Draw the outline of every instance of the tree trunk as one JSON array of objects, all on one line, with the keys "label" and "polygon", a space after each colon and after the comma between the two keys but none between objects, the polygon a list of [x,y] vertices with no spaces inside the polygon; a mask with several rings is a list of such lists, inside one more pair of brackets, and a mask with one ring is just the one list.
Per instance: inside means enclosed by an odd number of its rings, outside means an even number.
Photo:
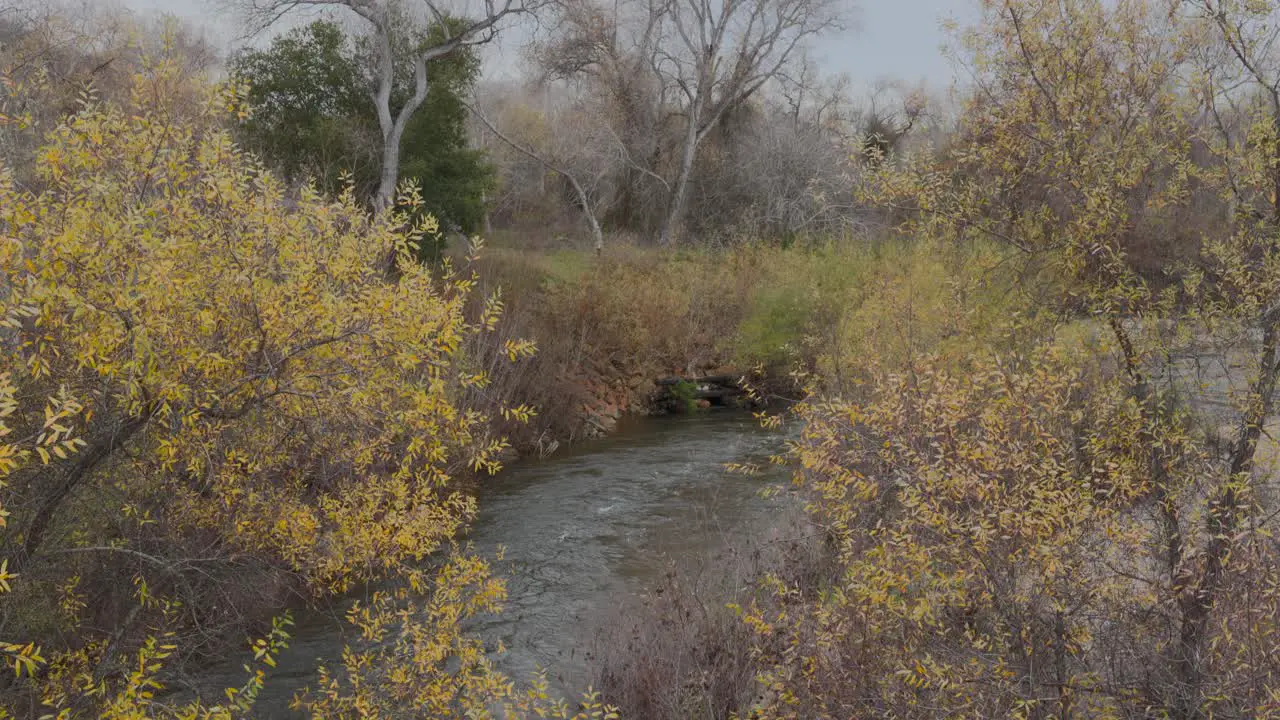
[{"label": "tree trunk", "polygon": [[[383,143],[379,187],[374,199],[374,212],[381,213],[393,205],[399,179],[401,141],[408,121],[425,100],[428,92],[427,63],[430,58],[426,55],[420,55],[415,59],[414,70],[415,85],[413,94],[402,108],[393,116],[390,105],[394,74],[394,61],[386,15],[378,22],[374,22],[380,48],[379,84],[374,98],[380,126],[383,133]],[[387,254],[383,269],[384,275],[390,280],[398,276],[396,251],[392,248]]]},{"label": "tree trunk", "polygon": [[1228,480],[1210,501],[1206,523],[1210,539],[1204,553],[1204,565],[1196,585],[1183,588],[1179,603],[1181,614],[1180,636],[1175,668],[1182,692],[1178,716],[1190,719],[1202,717],[1201,707],[1203,678],[1201,657],[1208,637],[1209,620],[1226,572],[1226,567],[1243,514],[1237,483],[1252,474],[1257,447],[1266,421],[1271,414],[1280,366],[1280,329],[1272,311],[1264,314],[1264,332],[1260,357],[1259,376],[1250,389],[1249,406],[1244,413],[1230,455]]},{"label": "tree trunk", "polygon": [[401,141],[409,120],[426,99],[429,88],[427,64],[430,59],[446,54],[449,50],[443,47],[434,49],[434,54],[426,53],[418,55],[414,60],[414,91],[403,107],[393,115],[390,105],[394,79],[394,58],[387,18],[383,16],[375,25],[380,53],[378,88],[374,97],[380,128],[383,134],[383,143],[379,187],[374,200],[374,210],[380,212],[391,206],[394,201],[399,178]]},{"label": "tree trunk", "polygon": [[[425,100],[429,89],[425,59],[419,58],[415,72],[416,85],[414,94],[399,111],[388,125],[384,126],[384,132],[380,181],[374,205],[376,211],[381,211],[391,206],[394,201],[399,178],[399,170],[402,138],[408,123],[412,116]],[[385,95],[380,92],[378,97],[380,117],[392,118],[389,106],[390,96],[389,90]]]},{"label": "tree trunk", "polygon": [[678,237],[678,232],[683,219],[684,205],[688,190],[688,185],[695,159],[700,138],[698,130],[698,102],[691,103],[689,124],[685,136],[680,169],[673,186],[667,213],[660,233],[659,242],[664,247],[671,246]]},{"label": "tree trunk", "polygon": [[374,202],[374,209],[380,212],[391,206],[394,198],[399,178],[400,142],[403,133],[403,129],[398,121],[390,133],[384,137],[379,187]]},{"label": "tree trunk", "polygon": [[394,79],[394,57],[387,17],[384,13],[377,16],[367,16],[375,28],[379,52],[378,87],[373,97],[383,141],[379,187],[374,199],[374,211],[381,212],[390,205],[398,179],[399,159],[399,137],[392,143],[398,118],[393,117],[390,105]]},{"label": "tree trunk", "polygon": [[[594,249],[597,255],[602,253],[604,243],[602,230],[594,212],[589,209],[589,207],[584,207],[584,214],[588,222],[589,227],[592,234],[594,245]],[[580,189],[580,200],[585,204],[587,199]]]},{"label": "tree trunk", "polygon": [[38,551],[57,512],[70,493],[105,460],[147,424],[150,413],[127,418],[105,435],[99,438],[80,451],[75,461],[40,504],[25,530],[22,550],[15,560],[14,567],[21,570]]}]

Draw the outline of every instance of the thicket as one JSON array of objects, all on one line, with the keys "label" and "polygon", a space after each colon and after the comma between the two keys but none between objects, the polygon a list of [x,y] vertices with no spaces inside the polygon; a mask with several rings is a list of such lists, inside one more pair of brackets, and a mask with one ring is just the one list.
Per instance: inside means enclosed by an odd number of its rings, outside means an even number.
[{"label": "thicket", "polygon": [[[288,633],[288,618],[264,618],[288,598],[336,593],[374,577],[402,589],[377,594],[349,614],[368,644],[349,648],[343,672],[324,673],[298,706],[315,717],[379,717],[413,706],[428,718],[501,707],[507,716],[606,717],[607,712],[588,698],[580,713],[546,697],[545,689],[519,690],[496,672],[459,625],[468,615],[493,609],[504,591],[484,562],[448,545],[475,507],[451,479],[464,472],[492,472],[505,445],[481,412],[461,400],[489,381],[462,348],[492,330],[503,308],[496,297],[467,314],[476,279],[465,269],[434,272],[416,260],[416,245],[437,230],[412,189],[402,194],[396,211],[370,215],[349,192],[328,199],[307,186],[294,194],[233,143],[227,129],[244,106],[241,87],[210,85],[165,54],[140,61],[126,87],[107,99],[84,94],[74,112],[42,128],[28,108],[39,108],[52,88],[42,71],[5,83],[3,119],[7,133],[35,132],[32,180],[20,183],[6,165],[0,175],[0,224],[4,365],[0,377],[0,477],[3,481],[3,534],[0,538],[0,653],[9,672],[0,683],[0,717],[246,717]],[[244,686],[186,705],[159,699],[171,673],[202,653],[220,652],[257,626]],[[501,347],[509,363],[531,355],[532,343],[512,340]],[[511,418],[528,417],[528,408],[497,408]],[[440,552],[447,556],[430,569],[421,561]]]},{"label": "thicket", "polygon": [[997,267],[1004,256],[992,242],[960,248],[926,245],[888,233],[855,244],[823,241],[785,248],[762,242],[745,242],[730,248],[688,248],[664,253],[622,242],[611,243],[600,256],[588,250],[529,251],[518,247],[488,247],[479,264],[479,286],[486,291],[501,289],[506,307],[497,336],[538,338],[538,354],[517,366],[501,369],[498,354],[487,353],[494,381],[484,394],[488,401],[519,399],[541,409],[529,423],[504,426],[504,432],[520,447],[533,447],[539,439],[565,441],[597,432],[590,419],[595,413],[646,409],[657,377],[741,372],[767,400],[788,401],[801,397],[807,383],[820,376],[837,386],[861,378],[866,344],[874,343],[888,356],[903,358],[927,348],[961,355],[979,342],[972,337],[1046,292],[1051,280],[1039,273],[1043,286],[1030,292]]},{"label": "thicket", "polygon": [[[1275,5],[1261,2],[1028,1],[985,3],[982,22],[959,36],[974,83],[956,135],[926,151],[880,158],[857,186],[861,202],[889,210],[897,231],[916,244],[900,272],[868,278],[866,301],[842,306],[826,328],[849,328],[790,420],[799,434],[786,457],[836,558],[833,575],[801,580],[769,572],[740,615],[754,633],[755,694],[734,707],[683,705],[676,716],[780,718],[859,717],[1275,717],[1280,706],[1275,454],[1280,219]],[[680,599],[665,621],[637,631],[641,655],[613,662],[642,670],[609,688],[624,712],[663,707],[664,697],[706,699],[697,691],[731,686],[743,670],[688,643],[725,637]],[[657,686],[642,653],[670,645],[673,624],[682,671]]]},{"label": "thicket", "polygon": [[[887,162],[866,187],[868,199],[900,211],[901,232],[944,245],[995,242],[1006,249],[1005,272],[1027,267],[1052,279],[1045,303],[964,329],[973,349],[958,355],[925,345],[905,358],[888,356],[876,341],[863,346],[864,380],[856,393],[818,393],[798,409],[802,432],[792,451],[798,482],[814,494],[815,513],[835,544],[841,572],[814,602],[795,602],[796,587],[777,582],[775,596],[743,614],[758,633],[763,698],[750,707],[756,717],[1270,717],[1276,714],[1278,625],[1273,451],[1260,449],[1273,418],[1277,371],[1277,188],[1275,70],[1267,50],[1275,10],[1269,3],[1039,2],[986,3],[982,23],[962,36],[975,82],[959,136],[939,152]],[[1228,378],[1217,397],[1210,396],[1204,366],[1217,364]],[[890,317],[910,317],[910,304],[890,297]],[[983,308],[956,298],[962,317]]]},{"label": "thicket", "polygon": [[[827,555],[808,573],[790,556],[752,568],[766,576],[729,607],[675,590],[643,611],[602,667],[605,697],[640,717],[1271,717],[1280,705],[1280,589],[1273,428],[1280,366],[1280,66],[1270,54],[1278,9],[1260,1],[1013,0],[984,4],[983,22],[960,37],[975,82],[956,133],[938,146],[898,154],[875,142],[853,181],[856,201],[893,225],[856,243],[743,244],[731,250],[607,248],[601,255],[500,250],[433,271],[414,261],[415,245],[437,231],[412,190],[393,212],[370,215],[353,197],[286,187],[230,140],[245,90],[198,81],[187,59],[160,57],[73,101],[37,62],[5,78],[0,216],[4,366],[0,381],[1,589],[5,711],[15,716],[246,717],[289,627],[263,613],[286,597],[336,593],[368,578],[395,579],[348,614],[362,637],[296,704],[314,717],[391,717],[411,706],[422,716],[573,716],[539,681],[520,691],[461,628],[469,615],[499,608],[503,585],[451,538],[475,510],[454,482],[460,473],[495,469],[506,435],[573,437],[572,420],[605,382],[624,396],[664,371],[732,364],[790,376],[805,398],[786,419],[797,433],[786,454]],[[220,705],[173,707],[154,698],[169,668],[249,630],[257,630],[254,670]],[[600,697],[589,696],[581,715],[609,717]]]}]

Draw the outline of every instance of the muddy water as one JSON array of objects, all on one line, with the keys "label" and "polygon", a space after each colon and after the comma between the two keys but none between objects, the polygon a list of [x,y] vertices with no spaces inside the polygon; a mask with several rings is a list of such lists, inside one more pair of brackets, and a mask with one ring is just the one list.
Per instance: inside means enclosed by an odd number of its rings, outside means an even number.
[{"label": "muddy water", "polygon": [[[542,668],[562,691],[575,692],[589,680],[585,652],[596,632],[630,596],[653,586],[671,566],[705,562],[721,549],[769,533],[790,499],[764,499],[760,490],[784,479],[787,471],[764,462],[783,445],[779,435],[761,430],[749,414],[724,410],[697,415],[637,420],[623,425],[616,434],[557,453],[548,459],[523,462],[484,482],[479,492],[480,515],[468,535],[476,550],[491,558],[503,547],[505,558],[494,566],[508,581],[509,598],[502,615],[477,619],[473,627],[491,647],[506,647],[496,658],[499,668],[519,680]],[[340,619],[341,605],[324,612],[314,610],[299,617],[291,646],[272,675],[258,707],[261,717],[287,717],[288,697],[312,680],[320,657],[336,663],[350,631]],[[766,470],[754,478],[725,472],[725,463],[757,463]]]}]

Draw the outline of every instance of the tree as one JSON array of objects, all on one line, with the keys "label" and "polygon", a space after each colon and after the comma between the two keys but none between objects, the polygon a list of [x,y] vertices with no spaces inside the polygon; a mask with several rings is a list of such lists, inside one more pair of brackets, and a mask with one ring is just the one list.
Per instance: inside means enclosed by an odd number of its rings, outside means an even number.
[{"label": "tree", "polygon": [[[612,96],[622,123],[614,132],[619,138],[643,137],[648,147],[626,150],[631,166],[663,187],[665,202],[657,233],[663,245],[672,243],[682,218],[700,146],[728,115],[739,109],[801,54],[805,41],[839,25],[839,3],[825,0],[686,0],[615,5],[612,16],[587,0],[562,6],[560,34],[545,44],[539,55],[550,77],[592,76],[600,80]],[[660,159],[667,133],[675,137],[673,165],[668,168]]]},{"label": "tree", "polygon": [[[321,20],[277,37],[268,49],[245,51],[231,61],[231,77],[247,86],[250,115],[238,128],[241,141],[294,182],[308,176],[324,191],[335,196],[353,181],[361,196],[374,197],[379,181],[379,128],[374,110],[368,99],[372,81],[363,41],[350,39],[337,24]],[[416,182],[424,198],[423,208],[446,226],[473,233],[483,214],[482,198],[491,185],[493,175],[481,152],[468,147],[465,124],[466,110],[461,100],[480,72],[478,58],[468,48],[433,62],[433,80],[420,112],[413,117],[405,131],[401,175]],[[397,76],[392,102],[400,103],[410,94],[409,77]]]},{"label": "tree", "polygon": [[[6,661],[26,669],[39,662],[31,645],[8,637],[52,640],[52,671],[5,682],[4,705],[32,696],[49,702],[110,703],[111,692],[94,690],[98,682],[125,689],[139,706],[148,704],[158,662],[173,652],[167,632],[182,632],[187,650],[238,635],[255,604],[287,589],[313,596],[342,591],[363,578],[394,576],[442,546],[475,509],[449,480],[459,469],[492,470],[505,443],[490,432],[483,414],[456,401],[487,380],[460,350],[468,340],[493,328],[502,307],[495,297],[468,315],[473,277],[447,271],[438,275],[413,260],[414,245],[436,229],[413,192],[400,197],[399,211],[370,216],[349,191],[333,201],[305,187],[295,195],[234,144],[225,129],[243,104],[235,91],[205,87],[178,63],[160,60],[132,81],[129,99],[87,103],[53,128],[38,152],[40,191],[21,191],[7,171],[0,173],[0,345],[5,373],[0,380],[0,466],[6,510],[15,513],[0,537],[1,590],[16,572],[22,581],[0,600]],[[393,252],[400,277],[390,283],[378,267]],[[530,343],[505,343],[510,359],[532,352]],[[512,418],[526,417],[526,408],[502,409]]]},{"label": "tree", "polygon": [[864,207],[857,204],[849,189],[850,180],[860,170],[850,149],[852,132],[825,107],[826,99],[812,107],[785,106],[770,96],[753,104],[750,112],[740,112],[729,130],[711,135],[707,142],[706,155],[692,181],[689,193],[690,213],[685,229],[702,237],[732,241],[753,238],[770,238],[788,242],[806,234],[817,239],[837,236],[864,221]]},{"label": "tree", "polygon": [[[422,194],[425,208],[449,230],[473,233],[479,229],[486,210],[485,199],[492,190],[495,182],[494,170],[483,149],[472,147],[468,129],[469,111],[465,102],[480,74],[480,58],[473,48],[467,48],[433,62],[433,81],[426,99],[407,127],[405,134],[401,175],[415,182]],[[434,26],[416,42],[424,44],[438,41],[448,33]],[[410,93],[409,77],[404,77],[397,95],[407,98]],[[463,22],[449,18],[445,22],[460,27]],[[438,258],[440,250],[438,246],[431,253]]]},{"label": "tree", "polygon": [[[488,131],[513,150],[531,159],[544,168],[563,177],[572,189],[579,208],[588,226],[597,255],[603,250],[604,238],[599,218],[601,206],[607,201],[599,190],[611,168],[597,156],[591,158],[590,165],[581,172],[569,168],[568,163],[555,159],[548,158],[547,154],[519,141],[497,127],[475,104],[469,106],[473,114]],[[580,149],[588,144],[582,132],[563,133],[572,138],[571,143]],[[566,129],[562,123],[560,130],[561,134]]]},{"label": "tree", "polygon": [[[342,7],[362,19],[368,28],[374,60],[374,84],[373,103],[380,131],[379,178],[373,206],[380,210],[390,206],[401,176],[402,142],[411,121],[426,101],[433,81],[433,61],[494,39],[502,22],[509,17],[533,11],[544,0],[486,0],[483,14],[479,19],[452,20],[440,4],[432,0],[403,3],[396,0],[241,0],[240,4],[257,30],[265,29],[285,15],[301,7]],[[398,77],[412,77],[409,93],[401,101],[396,92]],[[424,22],[430,24],[431,32],[414,34],[412,30]],[[410,40],[405,37],[406,30],[410,31]]]},{"label": "tree", "polygon": [[660,230],[659,243],[669,245],[676,239],[699,146],[727,113],[743,104],[795,57],[805,40],[836,26],[836,3],[822,0],[677,0],[667,7],[672,31],[670,46],[663,51],[654,69],[677,89],[685,122],[678,167],[673,182],[665,220]]},{"label": "tree", "polygon": [[566,2],[560,4],[555,33],[538,45],[536,55],[540,71],[539,82],[566,81],[583,86],[581,109],[587,115],[582,119],[603,131],[592,134],[610,137],[617,146],[625,167],[620,174],[617,203],[612,211],[613,224],[650,233],[657,229],[671,189],[664,170],[675,113],[670,101],[671,90],[653,70],[660,48],[664,3],[632,2],[614,4],[612,14],[594,2]]},{"label": "tree", "polygon": [[237,136],[246,148],[253,151],[293,182],[309,176],[324,192],[336,195],[345,188],[347,172],[362,189],[377,179],[377,128],[372,112],[365,89],[365,73],[344,31],[334,22],[318,21],[275,38],[267,49],[245,51],[232,58],[228,68],[232,79],[248,88],[247,101],[251,113],[238,128]]}]

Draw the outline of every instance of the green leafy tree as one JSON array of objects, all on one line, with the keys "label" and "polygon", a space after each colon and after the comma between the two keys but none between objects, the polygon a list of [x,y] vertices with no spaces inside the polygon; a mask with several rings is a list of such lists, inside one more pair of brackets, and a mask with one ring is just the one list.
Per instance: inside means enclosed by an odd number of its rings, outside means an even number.
[{"label": "green leafy tree", "polygon": [[[294,181],[310,177],[324,193],[337,193],[350,180],[362,197],[372,198],[378,188],[380,168],[380,132],[374,105],[369,100],[374,84],[368,60],[371,52],[365,39],[349,37],[336,23],[322,20],[277,37],[267,49],[246,51],[232,60],[232,78],[249,86],[248,101],[252,116],[241,125],[240,141]],[[473,52],[461,51],[433,61],[433,80],[422,108],[409,121],[402,144],[402,177],[416,183],[422,191],[425,211],[438,218],[443,227],[473,232],[483,216],[483,196],[492,184],[493,173],[482,152],[468,147],[465,127],[466,111],[462,98],[479,76],[479,60]],[[437,25],[428,30],[401,34],[394,42],[408,46],[435,43],[445,32]],[[394,77],[392,105],[403,105],[413,91],[413,78],[406,72]],[[427,244],[424,256],[439,252]]]},{"label": "green leafy tree", "polygon": [[329,21],[319,21],[277,37],[267,50],[249,50],[235,57],[230,68],[234,79],[248,85],[248,103],[252,113],[242,124],[238,138],[241,142],[293,180],[306,176],[312,178],[321,190],[331,193],[341,190],[345,172],[367,185],[368,177],[378,171],[372,145],[376,140],[376,125],[370,129],[362,70],[348,38],[339,26]]}]

